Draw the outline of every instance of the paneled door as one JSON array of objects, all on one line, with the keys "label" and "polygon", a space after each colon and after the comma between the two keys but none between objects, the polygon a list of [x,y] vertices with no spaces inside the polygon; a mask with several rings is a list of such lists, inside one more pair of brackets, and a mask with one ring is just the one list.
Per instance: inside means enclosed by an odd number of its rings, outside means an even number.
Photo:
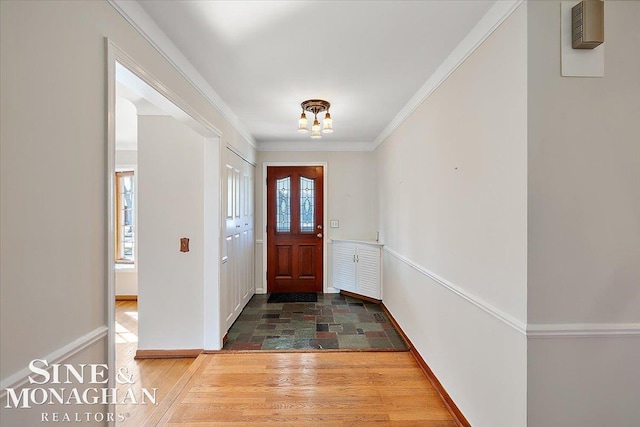
[{"label": "paneled door", "polygon": [[267,292],[323,292],[323,242],[324,236],[323,223],[323,166],[309,166],[267,167]]},{"label": "paneled door", "polygon": [[221,244],[221,293],[222,323],[227,329],[231,326],[255,292],[254,277],[254,177],[255,167],[248,163],[228,148],[224,155],[223,183],[222,187],[223,195],[223,212],[225,216],[224,234]]}]

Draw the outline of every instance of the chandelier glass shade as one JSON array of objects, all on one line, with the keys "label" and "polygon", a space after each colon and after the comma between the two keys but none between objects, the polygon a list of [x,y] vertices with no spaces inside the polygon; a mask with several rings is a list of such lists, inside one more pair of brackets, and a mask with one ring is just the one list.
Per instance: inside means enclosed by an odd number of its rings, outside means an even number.
[{"label": "chandelier glass shade", "polygon": [[[298,121],[298,132],[303,133],[309,133],[308,120],[306,116],[306,112],[311,112],[314,116],[314,120],[311,129],[311,139],[318,139],[322,137],[321,133],[333,133],[332,119],[329,112],[330,104],[328,101],[316,99],[311,100],[307,100],[301,103],[302,111],[301,115]],[[317,116],[319,113],[324,112],[326,111],[325,117],[322,122],[322,128]]]}]

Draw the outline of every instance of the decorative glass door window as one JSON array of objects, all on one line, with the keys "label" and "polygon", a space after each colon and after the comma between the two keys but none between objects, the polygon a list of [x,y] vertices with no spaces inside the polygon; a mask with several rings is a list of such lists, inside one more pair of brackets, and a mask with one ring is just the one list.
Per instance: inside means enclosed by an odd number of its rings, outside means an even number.
[{"label": "decorative glass door window", "polygon": [[300,232],[313,232],[315,221],[314,214],[315,209],[314,196],[315,192],[314,190],[315,180],[302,177],[300,177]]},{"label": "decorative glass door window", "polygon": [[291,232],[291,202],[290,198],[291,188],[291,180],[289,176],[278,180],[276,180],[276,232]]}]

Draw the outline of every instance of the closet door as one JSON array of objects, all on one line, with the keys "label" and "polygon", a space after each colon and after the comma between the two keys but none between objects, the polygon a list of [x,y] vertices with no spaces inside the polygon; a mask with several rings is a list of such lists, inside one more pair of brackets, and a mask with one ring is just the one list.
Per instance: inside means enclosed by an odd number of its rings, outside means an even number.
[{"label": "closet door", "polygon": [[255,168],[230,150],[225,151],[223,174],[223,212],[225,216],[224,234],[222,238],[221,281],[222,321],[227,330],[231,326],[254,293],[254,218],[254,205],[253,201]]}]

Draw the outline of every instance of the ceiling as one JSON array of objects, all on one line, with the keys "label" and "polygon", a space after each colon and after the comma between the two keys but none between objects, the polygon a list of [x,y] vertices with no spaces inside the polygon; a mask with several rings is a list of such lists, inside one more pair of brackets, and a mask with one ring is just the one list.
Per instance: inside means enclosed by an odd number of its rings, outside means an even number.
[{"label": "ceiling", "polygon": [[309,134],[299,134],[296,130],[301,101],[312,98],[329,100],[335,133],[322,136],[322,141],[372,144],[496,1],[157,1],[139,0],[139,4],[214,90],[259,144],[264,147],[276,142],[310,142]]}]

